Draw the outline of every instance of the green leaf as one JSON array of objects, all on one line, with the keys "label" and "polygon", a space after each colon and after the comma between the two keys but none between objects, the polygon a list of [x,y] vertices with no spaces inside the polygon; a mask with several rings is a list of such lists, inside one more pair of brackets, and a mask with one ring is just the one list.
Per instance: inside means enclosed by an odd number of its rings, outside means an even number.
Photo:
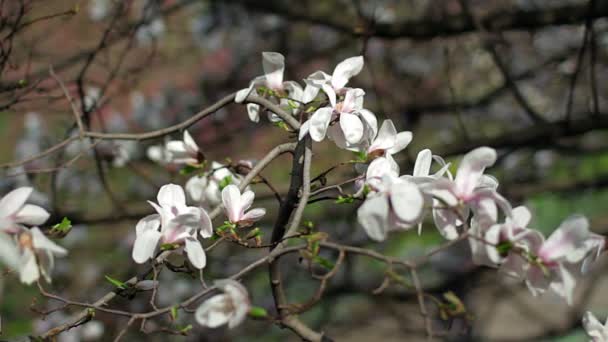
[{"label": "green leaf", "polygon": [[254,306],[252,306],[249,311],[249,316],[255,318],[264,318],[268,317],[268,313],[265,308]]},{"label": "green leaf", "polygon": [[222,190],[227,186],[231,184],[232,184],[232,176],[230,175],[228,175],[221,180],[219,184],[220,190]]},{"label": "green leaf", "polygon": [[54,225],[51,230],[52,233],[61,233],[66,234],[71,230],[72,226],[71,221],[66,217],[64,217],[60,223]]},{"label": "green leaf", "polygon": [[350,204],[354,202],[354,198],[351,196],[339,196],[337,200],[336,201],[337,204]]},{"label": "green leaf", "polygon": [[177,306],[173,306],[170,311],[170,315],[173,321],[175,321],[177,319],[178,315],[178,308]]},{"label": "green leaf", "polygon": [[179,246],[179,244],[173,243],[168,243],[164,244],[161,244],[161,246],[160,248],[162,251],[171,250],[177,249]]},{"label": "green leaf", "polygon": [[179,173],[182,175],[188,175],[192,173],[197,171],[199,169],[197,166],[191,165],[186,165],[181,169]]},{"label": "green leaf", "polygon": [[191,330],[192,330],[193,326],[190,324],[186,325],[188,326],[183,327],[180,329],[178,330],[182,333],[186,333]]},{"label": "green leaf", "polygon": [[113,278],[107,275],[105,275],[105,279],[113,285],[120,289],[125,289],[127,288],[127,284],[123,282]]},{"label": "green leaf", "polygon": [[320,256],[317,255],[313,257],[313,261],[323,267],[329,270],[332,270],[335,266],[335,264],[327,259],[324,258]]}]

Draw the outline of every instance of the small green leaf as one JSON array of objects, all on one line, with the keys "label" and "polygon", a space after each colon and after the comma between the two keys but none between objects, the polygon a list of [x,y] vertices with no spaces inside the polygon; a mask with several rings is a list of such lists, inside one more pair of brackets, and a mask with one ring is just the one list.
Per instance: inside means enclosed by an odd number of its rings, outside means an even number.
[{"label": "small green leaf", "polygon": [[254,306],[252,306],[249,311],[249,316],[255,318],[264,318],[268,317],[268,313],[265,308]]},{"label": "small green leaf", "polygon": [[227,186],[231,184],[232,184],[232,176],[230,175],[228,175],[221,180],[219,184],[220,190],[222,190]]},{"label": "small green leaf", "polygon": [[188,175],[192,173],[197,171],[199,168],[199,167],[192,165],[186,165],[181,169],[179,173],[182,175]]},{"label": "small green leaf", "polygon": [[105,275],[105,279],[113,285],[120,289],[125,289],[127,288],[127,284],[123,282],[113,278],[107,275]]},{"label": "small green leaf", "polygon": [[51,230],[52,233],[59,233],[66,234],[71,230],[72,226],[71,221],[66,217],[64,217],[60,223],[54,225]]},{"label": "small green leaf", "polygon": [[170,315],[173,321],[175,321],[177,319],[178,315],[178,308],[177,306],[173,306],[170,311]]},{"label": "small green leaf", "polygon": [[183,327],[180,329],[178,330],[182,333],[186,333],[191,330],[192,330],[193,326],[190,324],[186,325],[188,326]]},{"label": "small green leaf", "polygon": [[339,196],[337,200],[336,201],[337,204],[350,204],[354,202],[354,198],[351,196]]},{"label": "small green leaf", "polygon": [[335,266],[336,265],[332,262],[320,256],[317,255],[313,257],[313,261],[323,267],[329,270],[332,270]]},{"label": "small green leaf", "polygon": [[173,243],[168,243],[164,244],[161,244],[161,246],[160,248],[162,251],[171,250],[177,249],[179,246],[179,244]]}]

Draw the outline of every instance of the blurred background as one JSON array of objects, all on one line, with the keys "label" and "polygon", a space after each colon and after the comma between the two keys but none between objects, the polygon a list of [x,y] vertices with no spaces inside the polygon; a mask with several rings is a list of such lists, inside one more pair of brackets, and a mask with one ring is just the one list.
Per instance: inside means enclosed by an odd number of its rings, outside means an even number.
[{"label": "blurred background", "polygon": [[[103,276],[126,280],[141,269],[130,259],[136,221],[153,211],[145,200],[153,200],[160,186],[171,181],[183,185],[189,178],[170,165],[161,165],[149,159],[146,150],[164,139],[83,144],[77,141],[46,157],[20,163],[77,132],[69,103],[49,68],[63,81],[92,130],[108,132],[144,132],[179,123],[228,94],[247,86],[252,78],[263,74],[261,51],[276,51],[285,55],[287,79],[300,81],[318,69],[331,73],[335,64],[350,56],[364,55],[365,69],[348,84],[366,90],[365,105],[381,119],[392,119],[399,130],[413,131],[413,143],[397,156],[402,172],[410,172],[416,154],[425,147],[453,162],[475,146],[488,145],[499,150],[498,164],[489,171],[501,181],[499,190],[515,205],[529,205],[534,215],[532,226],[548,234],[573,212],[588,215],[595,233],[608,234],[608,83],[608,2],[600,0],[326,0],[322,1],[163,0],[13,0],[0,2],[0,165],[0,195],[18,186],[35,186],[33,201],[52,212],[49,227],[68,216],[75,228],[59,242],[70,250],[69,256],[58,261],[50,289],[66,298],[91,302],[113,288]],[[448,331],[447,340],[461,341],[585,341],[580,319],[587,309],[603,317],[608,314],[608,262],[603,258],[577,288],[575,304],[571,307],[551,294],[535,299],[523,285],[501,278],[495,270],[472,265],[467,241],[433,255],[420,273],[427,292],[440,298],[450,290],[465,304],[466,312],[442,319],[434,306],[430,306],[436,329]],[[382,284],[384,265],[359,257],[348,257],[337,276],[332,279],[321,303],[301,317],[315,329],[326,332],[338,341],[414,341],[426,339],[414,291],[394,283],[377,296],[372,291]],[[262,158],[271,148],[294,137],[262,118],[260,123],[250,123],[244,105],[230,105],[188,129],[208,159],[223,162]],[[419,236],[413,231],[395,234],[385,242],[373,245],[356,222],[356,206],[325,201],[309,205],[304,217],[335,240],[403,258],[419,257],[443,242],[430,221]],[[73,308],[44,316],[37,313],[60,305],[42,298],[35,287],[22,286],[13,274],[0,276],[1,339],[39,333],[66,320]],[[127,340],[244,341],[296,340],[295,336],[267,322],[250,320],[235,330],[206,330],[196,325],[192,316],[183,314],[174,325],[194,323],[188,337],[129,332]],[[204,277],[209,280],[228,276],[267,252],[226,244],[210,253]],[[123,318],[97,313],[94,322],[60,335],[58,341],[106,341],[126,324]],[[282,260],[291,302],[305,302],[318,287],[295,255]],[[201,284],[187,275],[162,272],[159,305],[169,305],[192,294]],[[315,145],[313,175],[354,157],[327,141]],[[243,280],[256,306],[274,307],[265,268]],[[262,173],[281,194],[288,190],[290,158],[283,156]],[[269,237],[278,204],[265,185],[255,185],[257,204],[270,210],[259,226]],[[131,300],[120,298],[113,305],[143,311],[149,300],[144,296]],[[328,176],[328,185],[357,175],[355,171],[345,166]]]}]

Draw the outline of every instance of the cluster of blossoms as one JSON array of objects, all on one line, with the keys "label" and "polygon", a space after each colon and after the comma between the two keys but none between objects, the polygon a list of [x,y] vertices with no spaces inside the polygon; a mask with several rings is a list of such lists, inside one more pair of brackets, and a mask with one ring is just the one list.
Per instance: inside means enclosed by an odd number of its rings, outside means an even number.
[{"label": "cluster of blossoms", "polygon": [[[51,282],[50,273],[54,265],[54,256],[66,256],[67,251],[47,238],[37,226],[46,222],[50,214],[43,208],[26,202],[33,190],[29,187],[20,187],[6,194],[0,201],[0,259],[5,265],[18,272],[21,282],[30,284],[38,280],[42,274],[47,282]],[[34,226],[28,229],[25,225]]]},{"label": "cluster of blossoms", "polygon": [[[577,216],[570,217],[547,239],[538,231],[527,228],[531,215],[525,207],[514,208],[498,191],[498,181],[493,177],[484,174],[485,169],[492,166],[497,158],[496,151],[489,147],[479,147],[465,154],[454,176],[449,170],[450,165],[427,149],[419,152],[411,175],[401,175],[393,155],[404,149],[412,140],[412,132],[398,132],[390,120],[384,121],[379,130],[377,117],[363,106],[365,93],[363,89],[346,87],[348,81],[362,70],[364,60],[361,56],[349,58],[338,64],[331,75],[319,70],[304,80],[305,89],[295,82],[283,80],[284,58],[279,53],[265,52],[263,56],[264,75],[254,79],[248,87],[237,92],[235,102],[246,102],[251,93],[266,97],[294,115],[301,115],[300,140],[309,134],[313,141],[322,141],[327,136],[340,148],[356,152],[366,161],[355,169],[362,173],[357,184],[360,189],[351,196],[365,199],[357,212],[358,221],[372,240],[384,241],[391,231],[418,228],[419,233],[428,212],[442,236],[449,240],[468,238],[475,263],[499,268],[507,274],[522,279],[534,295],[551,289],[571,303],[577,273],[584,272],[588,266],[604,250],[605,238],[589,231],[587,219]],[[247,104],[249,116],[256,123],[259,118],[259,105]],[[430,174],[433,160],[439,165],[437,172]],[[278,120],[276,115],[270,114],[271,120]]]}]

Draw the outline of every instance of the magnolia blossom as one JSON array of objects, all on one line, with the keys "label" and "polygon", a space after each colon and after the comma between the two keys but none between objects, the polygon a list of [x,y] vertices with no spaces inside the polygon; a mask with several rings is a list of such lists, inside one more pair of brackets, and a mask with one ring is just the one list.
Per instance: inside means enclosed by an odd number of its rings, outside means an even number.
[{"label": "magnolia blossom", "polygon": [[199,269],[205,268],[206,257],[201,244],[197,237],[197,231],[204,238],[212,237],[213,233],[212,222],[206,211],[202,208],[187,206],[184,192],[180,185],[168,184],[160,188],[157,198],[159,204],[149,201],[158,213],[143,218],[136,224],[136,239],[133,247],[132,256],[135,262],[142,264],[153,257],[159,241],[163,244],[170,244],[182,246],[193,266]]},{"label": "magnolia blossom", "polygon": [[[351,78],[359,74],[363,68],[364,62],[363,56],[357,56],[348,58],[337,64],[331,76],[322,71],[318,71],[310,75],[305,81],[308,85],[312,85],[311,91],[313,91],[321,89],[326,93],[329,98],[335,97],[344,93],[346,85]],[[315,92],[312,98],[316,96]]]},{"label": "magnolia blossom", "polygon": [[179,164],[197,164],[200,159],[200,151],[198,146],[194,140],[188,132],[189,131],[184,131],[183,140],[179,141],[170,141],[166,143],[166,150],[168,153],[168,158],[172,163]]},{"label": "magnolia blossom", "polygon": [[212,162],[211,167],[211,171],[203,175],[190,178],[187,182],[185,186],[186,191],[191,199],[198,204],[204,207],[210,208],[219,205],[222,200],[221,198],[222,182],[229,184],[234,184],[238,186],[241,182],[242,176],[238,174],[231,172],[227,166],[216,162]]},{"label": "magnolia blossom", "polygon": [[395,168],[396,163],[390,161],[387,157],[381,157],[374,160],[368,168],[366,175],[366,181],[371,190],[363,204],[359,208],[357,214],[358,221],[371,239],[378,241],[385,240],[389,232],[393,230],[410,228],[420,221],[423,212],[424,202],[423,194],[415,184],[403,178],[397,177],[399,170]]},{"label": "magnolia blossom", "polygon": [[[283,81],[284,66],[284,55],[274,52],[262,52],[264,75],[254,78],[250,83],[249,87],[241,90],[236,93],[235,98],[235,103],[242,103],[253,90],[257,86],[264,86],[282,96],[284,95],[295,100],[299,101],[304,98],[304,91],[300,85],[293,81]],[[259,122],[259,113],[260,109],[259,105],[251,103],[247,105],[247,111],[252,122]],[[271,120],[274,121],[280,120],[275,116],[271,116]],[[287,99],[282,99],[281,106],[286,104]],[[312,91],[309,88],[308,92]]]},{"label": "magnolia blossom", "polygon": [[379,130],[376,136],[367,149],[366,152],[368,156],[382,156],[386,154],[395,154],[406,148],[412,140],[413,136],[411,132],[407,131],[401,132],[398,133],[392,121],[393,120],[385,120]]},{"label": "magnolia blossom", "polygon": [[496,192],[497,183],[493,178],[483,175],[485,168],[493,165],[496,159],[496,151],[488,147],[480,147],[471,151],[464,156],[459,166],[456,176],[453,181],[445,178],[435,180],[431,187],[426,189],[436,200],[433,206],[433,218],[441,234],[446,238],[452,240],[458,237],[458,233],[456,227],[462,224],[462,220],[467,218],[471,209],[479,221],[495,222],[497,217],[497,204],[508,215],[510,215],[510,205],[501,195]]},{"label": "magnolia blossom", "polygon": [[608,318],[604,324],[603,324],[596,319],[592,312],[587,311],[583,317],[582,323],[584,328],[587,335],[591,340],[591,342],[604,342],[608,341]]},{"label": "magnolia blossom", "polygon": [[[373,113],[363,108],[363,98],[365,93],[362,89],[356,88],[347,90],[343,100],[341,102],[337,102],[336,94],[330,92],[328,95],[330,106],[317,109],[309,119],[301,125],[299,136],[300,140],[309,133],[313,140],[319,142],[323,140],[327,134],[340,147],[348,147],[360,143],[362,139],[371,139],[377,134],[377,119]],[[335,121],[339,122],[330,129],[330,124]]]},{"label": "magnolia blossom", "polygon": [[566,299],[568,304],[572,304],[573,293],[576,282],[574,275],[569,266],[580,262],[588,252],[588,246],[585,242],[589,237],[588,220],[581,216],[573,216],[564,221],[546,240],[541,234],[535,231],[522,239],[526,247],[522,252],[518,247],[522,246],[522,242],[516,242],[510,252],[517,256],[512,259],[510,263],[505,263],[501,268],[509,273],[522,276],[533,295],[541,294],[550,288],[559,295]]},{"label": "magnolia blossom", "polygon": [[67,250],[51,241],[36,227],[28,229],[22,227],[13,237],[4,233],[0,233],[0,259],[8,266],[19,272],[20,281],[26,284],[30,284],[38,280],[41,274],[47,282],[51,283],[50,273],[54,265],[54,256],[66,256]]},{"label": "magnolia blossom", "polygon": [[237,186],[232,184],[225,187],[222,191],[222,202],[223,202],[226,214],[230,222],[242,227],[251,225],[265,215],[266,210],[262,208],[257,208],[247,211],[251,206],[256,195],[252,191],[247,190],[242,194]]},{"label": "magnolia blossom", "polygon": [[215,328],[228,324],[228,327],[231,329],[239,325],[246,318],[251,306],[249,296],[246,288],[237,281],[228,279],[228,280],[217,281],[215,285],[223,292],[208,299],[199,306],[195,313],[195,318],[199,324],[206,327]]},{"label": "magnolia blossom", "polygon": [[34,225],[41,225],[48,219],[50,215],[44,208],[31,204],[26,204],[27,199],[31,194],[34,188],[28,187],[20,187],[6,194],[0,201],[0,231],[3,231],[7,233],[17,233],[19,230],[19,224]]}]

